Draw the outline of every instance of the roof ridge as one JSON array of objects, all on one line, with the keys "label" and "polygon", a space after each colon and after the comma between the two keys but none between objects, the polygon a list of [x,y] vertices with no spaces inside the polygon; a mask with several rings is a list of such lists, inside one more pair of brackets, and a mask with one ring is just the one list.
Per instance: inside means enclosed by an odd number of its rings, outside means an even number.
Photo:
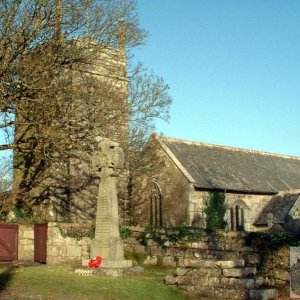
[{"label": "roof ridge", "polygon": [[300,189],[291,189],[293,190],[289,190],[279,191],[277,195],[280,196],[288,194],[292,195],[296,194],[300,194]]},{"label": "roof ridge", "polygon": [[207,147],[221,149],[239,152],[249,153],[261,155],[276,157],[284,158],[289,159],[293,159],[300,160],[300,157],[289,155],[282,154],[269,152],[262,151],[249,149],[242,148],[229,146],[225,146],[214,144],[186,140],[182,139],[166,137],[158,137],[158,139],[163,140],[161,141],[167,140],[171,142],[180,142],[193,145],[199,145]]}]

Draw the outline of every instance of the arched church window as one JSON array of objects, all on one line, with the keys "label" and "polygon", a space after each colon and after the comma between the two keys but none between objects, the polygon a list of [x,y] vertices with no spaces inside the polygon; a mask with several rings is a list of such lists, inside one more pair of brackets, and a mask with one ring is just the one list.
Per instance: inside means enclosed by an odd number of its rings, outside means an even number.
[{"label": "arched church window", "polygon": [[159,227],[163,226],[162,217],[162,193],[158,183],[153,181],[151,191],[150,210],[150,225],[154,227]]},{"label": "arched church window", "polygon": [[250,208],[241,200],[237,200],[230,208],[230,229],[233,231],[243,231],[245,228],[245,210]]}]

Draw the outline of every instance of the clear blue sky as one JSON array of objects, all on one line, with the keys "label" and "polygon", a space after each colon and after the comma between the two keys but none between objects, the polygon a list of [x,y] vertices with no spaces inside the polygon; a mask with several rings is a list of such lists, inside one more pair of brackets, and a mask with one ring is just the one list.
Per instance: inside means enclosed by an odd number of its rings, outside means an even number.
[{"label": "clear blue sky", "polygon": [[137,0],[140,25],[150,33],[147,44],[135,51],[136,59],[143,62],[146,67],[163,77],[170,87],[170,93],[173,98],[170,123],[157,122],[157,131],[167,136],[196,141],[300,156],[300,1],[294,0]]}]

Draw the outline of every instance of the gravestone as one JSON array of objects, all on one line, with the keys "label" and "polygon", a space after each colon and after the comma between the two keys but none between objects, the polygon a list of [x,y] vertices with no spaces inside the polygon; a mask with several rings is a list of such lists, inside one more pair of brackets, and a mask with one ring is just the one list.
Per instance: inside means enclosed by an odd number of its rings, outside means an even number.
[{"label": "gravestone", "polygon": [[[102,256],[102,261],[101,268],[127,268],[132,267],[132,260],[124,260],[124,247],[122,239],[120,238],[119,227],[118,203],[116,183],[120,171],[123,167],[124,163],[124,154],[118,143],[102,137],[98,144],[98,149],[94,152],[92,160],[93,168],[96,173],[100,178],[99,191],[97,205],[95,236],[91,244],[91,257]],[[86,265],[86,261],[83,261],[83,265]]]}]

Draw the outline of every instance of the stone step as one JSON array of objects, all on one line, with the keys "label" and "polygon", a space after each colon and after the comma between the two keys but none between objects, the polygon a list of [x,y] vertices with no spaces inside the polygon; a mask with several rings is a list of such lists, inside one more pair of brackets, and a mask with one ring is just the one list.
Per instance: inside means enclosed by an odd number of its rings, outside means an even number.
[{"label": "stone step", "polygon": [[254,300],[270,300],[277,299],[278,297],[278,293],[276,289],[254,289],[249,291],[249,299]]},{"label": "stone step", "polygon": [[181,267],[185,267],[204,268],[218,268],[227,269],[244,267],[246,262],[242,259],[232,260],[204,260],[200,259],[184,258],[180,258],[177,264]]},{"label": "stone step", "polygon": [[222,271],[222,275],[226,277],[239,278],[243,278],[250,277],[256,274],[256,268],[254,267],[243,267],[245,268],[223,269]]}]

